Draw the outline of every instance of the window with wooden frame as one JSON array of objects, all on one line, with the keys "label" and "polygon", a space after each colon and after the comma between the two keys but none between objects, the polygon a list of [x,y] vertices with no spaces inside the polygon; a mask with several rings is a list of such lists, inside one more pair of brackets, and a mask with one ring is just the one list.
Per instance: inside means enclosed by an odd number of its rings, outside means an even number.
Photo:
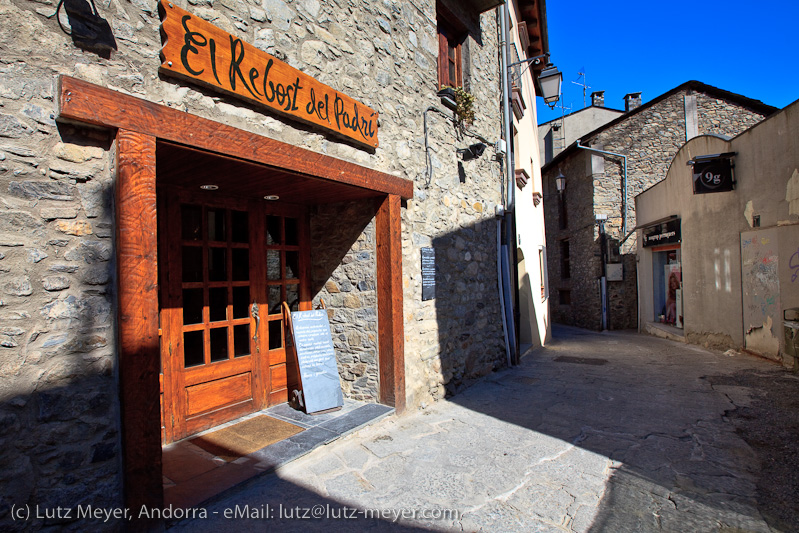
[{"label": "window with wooden frame", "polygon": [[439,50],[438,66],[439,86],[463,87],[463,74],[462,45],[465,40],[466,32],[450,12],[438,4],[437,11]]}]

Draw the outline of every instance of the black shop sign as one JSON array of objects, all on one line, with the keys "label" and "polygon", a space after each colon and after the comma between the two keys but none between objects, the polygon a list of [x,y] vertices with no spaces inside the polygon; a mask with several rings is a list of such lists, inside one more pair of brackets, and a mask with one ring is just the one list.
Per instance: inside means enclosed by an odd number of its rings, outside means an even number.
[{"label": "black shop sign", "polygon": [[725,192],[734,190],[735,184],[732,171],[733,165],[731,159],[727,157],[721,157],[716,159],[701,161],[699,157],[693,166],[693,190],[694,194],[703,194],[719,192]]},{"label": "black shop sign", "polygon": [[679,243],[681,239],[681,233],[680,218],[668,221],[645,228],[643,234],[643,246],[646,247],[668,244]]}]

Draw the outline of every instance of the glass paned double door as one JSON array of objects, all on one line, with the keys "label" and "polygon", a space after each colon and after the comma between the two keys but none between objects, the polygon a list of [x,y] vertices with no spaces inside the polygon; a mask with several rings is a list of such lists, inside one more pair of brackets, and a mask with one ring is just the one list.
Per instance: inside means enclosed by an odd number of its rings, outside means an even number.
[{"label": "glass paned double door", "polygon": [[287,342],[282,303],[287,302],[292,311],[309,308],[307,226],[306,213],[301,207],[214,197],[167,188],[159,196],[159,259],[162,379],[162,420],[165,442],[173,441],[275,403],[286,401],[289,386],[297,382],[291,343]]}]

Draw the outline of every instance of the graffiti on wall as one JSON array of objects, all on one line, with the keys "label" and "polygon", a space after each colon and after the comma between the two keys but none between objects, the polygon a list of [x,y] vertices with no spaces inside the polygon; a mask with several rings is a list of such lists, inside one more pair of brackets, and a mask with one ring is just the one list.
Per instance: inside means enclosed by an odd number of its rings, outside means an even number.
[{"label": "graffiti on wall", "polygon": [[766,356],[775,356],[779,349],[779,340],[773,331],[773,325],[779,321],[775,318],[780,310],[779,297],[780,293],[778,271],[778,243],[776,230],[771,229],[741,234],[741,240],[743,307],[744,328],[746,348]]},{"label": "graffiti on wall", "polygon": [[798,250],[791,255],[789,262],[789,268],[791,271],[791,283],[795,282],[799,273],[799,248]]}]

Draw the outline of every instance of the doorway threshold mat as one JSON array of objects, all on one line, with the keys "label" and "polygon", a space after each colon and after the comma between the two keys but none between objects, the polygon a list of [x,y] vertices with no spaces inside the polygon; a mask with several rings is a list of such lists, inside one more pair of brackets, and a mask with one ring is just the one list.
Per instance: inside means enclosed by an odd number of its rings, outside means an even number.
[{"label": "doorway threshold mat", "polygon": [[[255,477],[267,474],[317,448],[392,414],[394,409],[384,405],[367,403],[345,399],[343,408],[339,411],[320,415],[309,415],[293,409],[286,404],[271,407],[241,421],[264,416],[277,419],[304,430],[230,461],[226,461],[215,452],[210,452],[194,443],[190,438],[163,447],[164,504],[188,509],[220,498],[224,492]],[[238,424],[233,422],[226,427],[232,427]]]},{"label": "doorway threshold mat", "polygon": [[284,440],[306,429],[283,420],[264,415],[259,415],[230,426],[190,439],[191,443],[220,458],[227,462],[231,462],[277,442]]}]

